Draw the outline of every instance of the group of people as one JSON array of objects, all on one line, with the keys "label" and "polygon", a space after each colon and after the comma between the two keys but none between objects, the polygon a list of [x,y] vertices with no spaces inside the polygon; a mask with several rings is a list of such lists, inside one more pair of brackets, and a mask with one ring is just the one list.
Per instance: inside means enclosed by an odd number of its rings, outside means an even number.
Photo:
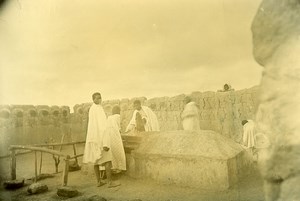
[{"label": "group of people", "polygon": [[[92,96],[93,103],[89,110],[87,134],[83,159],[83,163],[89,163],[94,165],[94,170],[97,181],[97,186],[101,186],[107,183],[109,187],[115,187],[121,184],[112,180],[112,170],[121,171],[126,171],[126,158],[120,131],[120,107],[115,105],[112,109],[112,115],[107,117],[101,104],[102,98],[100,93],[96,91]],[[139,132],[146,131],[159,131],[159,125],[158,120],[154,112],[149,108],[145,106],[142,106],[140,101],[136,100],[134,103],[134,111],[133,116],[126,129],[126,133],[134,130]],[[105,167],[107,182],[104,182],[100,174],[100,166]]]},{"label": "group of people", "polygon": [[[136,100],[135,102],[134,100],[134,108],[135,110],[132,117],[127,127],[125,132],[129,132],[133,130],[135,130],[139,132],[144,131],[159,131],[159,124],[157,118],[155,114],[150,108],[146,106],[142,106],[140,101]],[[187,96],[184,100],[185,105],[183,110],[180,115],[182,123],[183,129],[183,130],[194,131],[200,130],[199,117],[199,109],[195,102],[192,101],[191,97]]]},{"label": "group of people", "polygon": [[[112,109],[112,115],[107,117],[101,104],[102,100],[101,94],[97,92],[92,95],[93,103],[89,110],[89,115],[86,141],[83,159],[83,163],[91,163],[94,165],[94,169],[97,181],[97,186],[101,186],[107,183],[109,187],[115,187],[120,185],[120,183],[112,181],[112,170],[122,171],[126,171],[126,158],[120,131],[121,130],[120,123],[120,107],[115,105]],[[139,132],[148,131],[159,131],[159,125],[158,120],[154,112],[148,106],[142,106],[140,101],[136,100],[133,105],[134,111],[131,119],[124,133],[127,133],[133,131]],[[194,131],[200,130],[199,119],[199,109],[195,102],[193,102],[191,98],[187,96],[185,99],[185,105],[183,110],[180,115],[182,122],[183,130]],[[255,147],[255,123],[251,120],[243,120],[242,123],[244,132],[242,142],[245,147],[252,149]],[[100,166],[104,166],[107,178],[107,182],[104,182],[100,176]]]},{"label": "group of people", "polygon": [[120,133],[120,108],[117,106],[113,107],[112,111],[112,115],[107,118],[102,106],[101,107],[102,98],[100,93],[95,93],[92,95],[93,103],[89,110],[89,115],[87,132],[86,141],[83,159],[83,163],[90,163],[94,164],[94,169],[97,180],[97,186],[101,186],[107,183],[101,180],[99,166],[105,166],[105,170],[108,183],[108,187],[115,187],[120,185],[120,183],[114,182],[112,180],[112,169],[121,171],[126,170],[126,162],[125,153],[122,140]]},{"label": "group of people", "polygon": [[[94,170],[97,181],[97,186],[101,186],[108,183],[108,187],[115,187],[121,184],[112,180],[112,170],[122,171],[126,171],[126,159],[122,140],[120,130],[120,107],[115,105],[112,109],[112,115],[107,117],[101,104],[102,100],[101,94],[98,92],[92,95],[93,103],[89,110],[89,115],[87,132],[86,141],[83,159],[83,163],[90,163],[94,165]],[[131,119],[124,133],[127,133],[133,131],[139,132],[148,131],[159,131],[159,125],[157,117],[153,111],[148,106],[142,106],[140,101],[136,100],[133,105],[134,111]],[[186,97],[185,102],[185,107],[181,114],[182,122],[184,130],[200,130],[198,115],[198,109],[194,101],[193,103],[190,97]],[[100,174],[100,166],[105,168],[107,182],[104,182]]]}]

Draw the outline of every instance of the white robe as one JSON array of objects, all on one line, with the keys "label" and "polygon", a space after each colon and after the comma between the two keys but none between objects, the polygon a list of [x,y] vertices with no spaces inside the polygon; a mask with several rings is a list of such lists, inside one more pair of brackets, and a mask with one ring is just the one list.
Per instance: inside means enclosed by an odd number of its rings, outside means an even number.
[{"label": "white robe", "polygon": [[243,127],[244,132],[243,133],[243,145],[244,145],[248,148],[255,147],[256,143],[255,136],[255,125],[254,121],[250,120],[246,120],[248,121]]},{"label": "white robe", "polygon": [[183,111],[181,115],[183,128],[185,130],[192,131],[196,130],[200,130],[199,120],[199,116],[198,109],[195,103],[196,102],[190,102],[186,104]]},{"label": "white robe", "polygon": [[83,163],[88,163],[101,164],[112,160],[111,151],[105,152],[107,151],[103,151],[103,147],[110,147],[110,143],[108,138],[105,132],[107,121],[106,116],[103,109],[101,105],[92,104],[92,105],[89,110],[89,114],[88,125],[86,141],[83,159]]},{"label": "white robe", "polygon": [[[142,117],[146,119],[146,123],[144,127],[145,127],[145,131],[159,131],[159,124],[157,118],[155,114],[150,108],[146,106],[142,106],[142,110],[145,112],[146,116],[147,117]],[[135,128],[136,126],[136,115],[138,111],[139,110],[135,110],[133,114],[133,116],[126,129],[126,133],[127,132]]]},{"label": "white robe", "polygon": [[107,120],[107,129],[106,131],[110,139],[110,145],[112,156],[112,169],[119,170],[126,170],[126,160],[125,153],[121,136],[120,131],[120,116],[119,114],[115,114],[110,116],[109,116]]}]

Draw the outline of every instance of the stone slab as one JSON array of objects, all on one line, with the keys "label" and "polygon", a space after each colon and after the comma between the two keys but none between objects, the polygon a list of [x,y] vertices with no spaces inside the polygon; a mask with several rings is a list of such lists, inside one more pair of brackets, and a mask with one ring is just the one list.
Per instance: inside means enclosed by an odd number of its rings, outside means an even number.
[{"label": "stone slab", "polygon": [[197,132],[179,131],[145,133],[140,145],[136,150],[132,151],[132,155],[131,163],[128,171],[132,177],[144,179],[148,178],[153,179],[161,183],[169,184],[173,184],[181,186],[194,187],[205,189],[220,190],[225,190],[239,181],[251,167],[252,161],[248,154],[240,145],[229,139],[213,131],[206,131],[202,130]]}]

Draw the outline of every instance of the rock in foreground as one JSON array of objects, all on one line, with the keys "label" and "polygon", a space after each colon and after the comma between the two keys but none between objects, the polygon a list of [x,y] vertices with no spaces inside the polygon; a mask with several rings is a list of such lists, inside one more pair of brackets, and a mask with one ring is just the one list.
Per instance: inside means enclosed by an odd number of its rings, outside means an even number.
[{"label": "rock in foreground", "polygon": [[5,181],[3,184],[5,189],[16,189],[20,188],[24,186],[24,179],[22,180],[13,180]]},{"label": "rock in foreground", "polygon": [[62,186],[63,187],[59,187],[57,190],[57,195],[61,197],[66,197],[71,198],[77,196],[79,193],[75,188],[66,186]]},{"label": "rock in foreground", "polygon": [[35,183],[31,184],[28,188],[27,191],[29,194],[37,194],[45,192],[48,190],[48,186],[44,184],[40,183]]}]

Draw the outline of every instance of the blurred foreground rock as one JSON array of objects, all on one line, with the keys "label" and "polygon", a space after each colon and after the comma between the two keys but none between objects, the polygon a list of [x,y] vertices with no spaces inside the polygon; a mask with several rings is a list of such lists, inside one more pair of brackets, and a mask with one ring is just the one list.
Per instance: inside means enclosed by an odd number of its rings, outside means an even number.
[{"label": "blurred foreground rock", "polygon": [[30,194],[37,194],[42,193],[48,191],[48,186],[44,184],[40,183],[34,183],[32,184],[28,187],[27,192]]},{"label": "blurred foreground rock", "polygon": [[59,187],[57,190],[57,195],[61,197],[71,198],[77,196],[79,194],[78,190],[75,189],[75,188],[67,186],[61,186],[63,187]]},{"label": "blurred foreground rock", "polygon": [[5,189],[15,189],[20,188],[24,186],[24,179],[22,180],[14,180],[4,181],[4,182],[3,184]]},{"label": "blurred foreground rock", "polygon": [[299,55],[300,51],[300,0],[264,0],[259,8],[252,25],[253,39],[253,53],[257,62],[265,67],[261,83],[261,88],[259,104],[256,120],[258,124],[258,130],[268,136],[271,144],[262,166],[262,172],[265,182],[265,193],[267,201],[296,200],[300,200],[300,192],[294,189],[299,189],[300,179],[300,102],[300,59]]}]

